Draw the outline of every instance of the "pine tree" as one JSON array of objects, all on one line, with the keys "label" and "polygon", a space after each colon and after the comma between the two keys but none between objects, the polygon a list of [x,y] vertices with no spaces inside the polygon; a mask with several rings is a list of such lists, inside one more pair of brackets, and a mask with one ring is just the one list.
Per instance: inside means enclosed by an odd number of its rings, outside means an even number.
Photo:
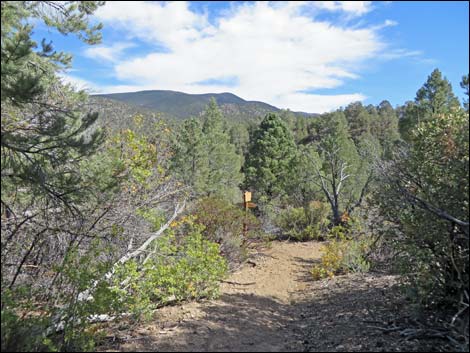
[{"label": "pine tree", "polygon": [[232,125],[229,131],[230,141],[235,147],[238,155],[242,156],[243,160],[247,152],[248,145],[249,141],[249,133],[247,125],[243,123],[236,123]]},{"label": "pine tree", "polygon": [[362,203],[373,177],[372,168],[373,159],[380,155],[380,146],[377,140],[369,133],[363,133],[357,139],[357,146],[351,137],[345,115],[342,111],[324,115],[316,124],[316,129],[321,132],[321,136],[313,137],[313,145],[303,151],[311,171],[311,176],[308,181],[317,183],[331,207],[333,224],[341,224],[341,215],[345,212],[351,213],[354,209]]},{"label": "pine tree", "polygon": [[76,92],[69,86],[63,85],[58,77],[59,72],[70,65],[70,56],[63,53],[54,51],[52,45],[43,40],[40,49],[36,51],[37,45],[31,38],[33,26],[29,23],[32,18],[41,19],[48,25],[55,27],[64,34],[75,33],[86,42],[95,43],[100,40],[99,30],[101,26],[89,27],[88,18],[101,3],[95,2],[70,2],[66,4],[48,4],[44,2],[1,2],[2,29],[1,34],[1,116],[2,186],[6,187],[4,192],[2,187],[2,209],[12,209],[15,198],[6,191],[19,186],[30,197],[44,197],[65,206],[72,211],[74,204],[80,196],[78,185],[81,177],[77,165],[81,158],[94,152],[103,137],[98,130],[89,130],[98,117],[95,113],[84,114],[78,109],[86,98],[85,92]]},{"label": "pine tree", "polygon": [[205,188],[205,192],[207,196],[217,196],[228,199],[233,199],[237,196],[238,188],[243,180],[243,176],[241,172],[241,157],[236,152],[236,148],[230,141],[230,137],[226,129],[223,115],[213,98],[202,116],[203,122],[204,145],[206,149],[208,157],[208,173]]},{"label": "pine tree", "polygon": [[378,139],[386,157],[389,157],[393,146],[400,138],[398,127],[398,117],[396,112],[388,101],[384,100],[377,107],[377,114],[372,117],[371,128],[371,134]]},{"label": "pine tree", "polygon": [[442,77],[442,73],[437,69],[435,69],[421,88],[417,91],[414,103],[408,106],[403,117],[399,123],[400,133],[405,140],[409,141],[411,137],[411,132],[417,124],[423,121],[429,120],[432,116],[449,112],[460,107],[460,103],[454,94],[450,83],[447,79]]},{"label": "pine tree", "polygon": [[183,124],[177,137],[175,153],[173,160],[173,168],[183,182],[192,187],[196,196],[216,196],[230,200],[234,200],[239,194],[239,186],[243,180],[243,176],[241,172],[242,158],[236,151],[236,147],[230,142],[230,136],[226,129],[223,116],[215,101],[213,99],[199,119],[190,119]]},{"label": "pine tree", "polygon": [[294,139],[291,132],[283,121],[275,114],[270,113],[266,116],[252,136],[250,144],[248,156],[244,168],[246,175],[246,187],[254,190],[258,198],[262,196],[273,198],[284,195],[288,192],[288,188],[292,179],[292,175],[296,161],[297,149]]},{"label": "pine tree", "polygon": [[[32,38],[33,25],[44,24],[63,34],[74,34],[87,43],[98,43],[100,26],[90,26],[89,19],[101,3],[92,1],[3,1],[1,5],[1,194],[1,238],[2,350],[12,347],[19,351],[40,350],[74,350],[73,345],[66,346],[72,336],[80,337],[80,329],[75,323],[80,320],[82,327],[86,316],[77,321],[76,295],[85,282],[78,284],[64,268],[72,265],[77,278],[84,275],[83,267],[91,268],[90,249],[98,246],[99,241],[93,242],[103,236],[103,232],[97,237],[92,233],[101,217],[103,195],[112,183],[111,177],[103,181],[98,171],[103,171],[88,160],[100,145],[104,135],[93,126],[98,114],[83,112],[86,95],[61,82],[59,74],[70,67],[71,56],[55,50],[45,39],[38,45]],[[58,310],[72,304],[74,313],[63,311],[55,317],[71,319],[63,328],[63,336],[49,340],[47,327]],[[15,316],[22,312],[35,312],[37,317]],[[25,268],[27,264],[33,264],[35,272]],[[10,319],[8,323],[3,321],[4,311]],[[3,297],[9,297],[8,302],[3,302]],[[72,262],[80,256],[80,261]]]},{"label": "pine tree", "polygon": [[286,110],[281,110],[278,114],[281,120],[283,120],[289,129],[292,133],[296,142],[300,141],[308,135],[307,127],[308,123],[308,119],[302,116],[296,115],[288,109]]},{"label": "pine tree", "polygon": [[428,116],[432,114],[436,114],[448,112],[452,108],[459,106],[458,100],[454,94],[450,83],[447,79],[442,77],[442,73],[437,69],[435,69],[428,78],[425,84],[417,91],[415,101],[419,106],[423,117]]},{"label": "pine tree", "polygon": [[183,123],[177,135],[176,141],[174,141],[174,148],[173,169],[181,181],[192,188],[196,194],[202,193],[205,187],[208,176],[208,153],[205,147],[201,121],[194,118],[190,118]]},{"label": "pine tree", "polygon": [[463,101],[463,105],[467,112],[469,111],[469,75],[467,74],[462,77],[462,81],[460,82],[460,86],[464,91],[465,95],[467,96],[466,100]]},{"label": "pine tree", "polygon": [[348,123],[348,127],[351,136],[356,143],[359,139],[361,135],[370,132],[371,124],[372,120],[371,115],[363,105],[359,102],[349,104],[344,111]]}]

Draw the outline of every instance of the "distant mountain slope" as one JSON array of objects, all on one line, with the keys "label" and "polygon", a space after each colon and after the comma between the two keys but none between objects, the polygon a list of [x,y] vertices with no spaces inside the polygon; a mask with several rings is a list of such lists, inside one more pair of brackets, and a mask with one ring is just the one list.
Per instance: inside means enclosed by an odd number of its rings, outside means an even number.
[{"label": "distant mountain slope", "polygon": [[164,120],[169,124],[174,124],[176,121],[172,117],[167,114],[157,112],[153,110],[137,106],[133,104],[97,96],[90,96],[87,106],[87,110],[99,113],[99,118],[97,121],[97,127],[105,127],[109,132],[113,133],[121,130],[130,128],[135,130],[139,128],[135,125],[134,117],[138,115],[143,116],[143,124],[142,129],[150,131],[158,121]]},{"label": "distant mountain slope", "polygon": [[254,101],[247,101],[231,93],[223,93],[189,94],[175,91],[157,90],[147,91],[96,95],[95,97],[102,97],[131,104],[137,107],[159,112],[177,119],[185,119],[192,116],[198,116],[205,108],[213,96],[217,103],[226,116],[231,119],[244,121],[251,120],[261,117],[270,112],[278,112],[280,109],[266,103]]}]

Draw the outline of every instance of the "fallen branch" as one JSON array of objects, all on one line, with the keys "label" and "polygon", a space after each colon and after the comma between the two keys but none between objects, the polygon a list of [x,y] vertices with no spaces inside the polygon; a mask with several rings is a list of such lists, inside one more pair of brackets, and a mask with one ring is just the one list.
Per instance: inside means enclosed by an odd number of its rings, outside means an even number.
[{"label": "fallen branch", "polygon": [[[155,240],[163,234],[163,233],[183,210],[185,206],[185,200],[182,205],[178,204],[176,206],[173,214],[164,225],[161,226],[159,230],[151,235],[139,248],[132,252],[128,253],[119,259],[105,275],[101,279],[94,281],[90,287],[78,294],[77,298],[77,302],[89,301],[93,299],[92,292],[102,280],[109,280],[115,273],[119,266],[136,257],[145,252],[147,247]],[[57,315],[52,325],[46,330],[46,334],[49,335],[53,333],[63,331],[66,323],[65,320],[66,318],[64,314],[68,307],[66,307],[61,313]],[[86,319],[92,322],[102,322],[111,321],[123,315],[113,316],[104,314],[102,315],[93,315]],[[126,316],[130,314],[122,314]]]},{"label": "fallen branch", "polygon": [[176,206],[173,214],[170,218],[165,224],[161,226],[159,230],[150,236],[139,248],[132,252],[128,253],[122,257],[112,266],[111,270],[106,273],[101,280],[98,280],[95,281],[90,288],[78,294],[78,301],[91,300],[92,298],[90,293],[94,290],[100,281],[104,279],[104,280],[108,280],[112,277],[119,266],[125,263],[131,259],[136,257],[145,252],[147,247],[155,240],[163,234],[163,233],[183,210],[185,206],[185,202],[180,206],[178,203]]},{"label": "fallen branch", "polygon": [[372,326],[368,326],[366,327],[371,328],[379,330],[383,332],[384,333],[396,332],[404,329],[402,328],[404,327],[396,327],[396,326],[389,328],[391,327],[384,327]]},{"label": "fallen branch", "polygon": [[221,280],[220,282],[229,284],[236,285],[247,286],[256,284],[256,282],[245,283],[241,283],[229,281]]}]

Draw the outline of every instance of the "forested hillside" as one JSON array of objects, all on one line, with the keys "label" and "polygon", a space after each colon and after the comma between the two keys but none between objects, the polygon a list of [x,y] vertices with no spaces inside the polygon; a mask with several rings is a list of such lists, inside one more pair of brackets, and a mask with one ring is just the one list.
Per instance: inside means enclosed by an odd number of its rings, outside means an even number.
[{"label": "forested hillside", "polygon": [[[195,327],[207,329],[207,336],[194,338],[200,348],[214,337],[217,349],[228,350],[241,347],[239,342],[227,348],[225,336],[235,340],[229,325],[247,309],[247,331],[259,338],[247,348],[280,349],[285,342],[297,342],[307,351],[321,348],[366,350],[435,347],[443,350],[468,351],[469,303],[469,140],[468,73],[462,77],[461,87],[467,98],[461,103],[441,70],[431,71],[410,101],[394,107],[386,100],[375,106],[356,102],[330,112],[314,116],[278,109],[264,103],[246,101],[232,94],[189,95],[170,91],[149,91],[91,97],[60,80],[60,73],[71,64],[71,57],[46,41],[35,43],[31,33],[38,23],[79,38],[85,46],[100,43],[102,27],[89,19],[103,2],[24,2],[1,2],[2,31],[1,36],[1,351],[73,351],[106,350],[112,343],[105,334],[116,325],[124,330],[155,322],[164,308],[194,301],[217,303],[206,315],[227,331],[216,332],[208,325],[196,321]],[[318,332],[356,307],[366,312],[357,322],[366,320],[383,334],[393,335],[361,346],[342,346],[359,334],[367,338],[372,333],[350,329],[337,335],[344,340],[329,347],[328,338]],[[356,291],[352,298],[338,291],[341,285],[348,289],[352,280],[365,292]],[[163,339],[133,349],[168,347]],[[253,282],[245,276],[254,276],[256,298],[247,294]],[[243,287],[238,298],[227,285]],[[395,284],[393,297],[386,292],[392,278]],[[297,315],[300,321],[288,332],[293,320],[289,315]],[[404,312],[390,310],[400,300]],[[214,302],[220,295],[232,307]],[[272,330],[273,322],[279,322],[280,331]]]},{"label": "forested hillside", "polygon": [[127,103],[150,110],[167,114],[176,119],[185,119],[194,116],[199,116],[213,97],[226,115],[235,120],[244,120],[257,119],[269,112],[276,112],[280,110],[273,106],[260,102],[246,101],[235,95],[230,93],[212,94],[201,94],[197,95],[171,91],[141,91],[143,92],[125,93],[119,93],[103,95],[98,95],[95,97],[102,97]]}]

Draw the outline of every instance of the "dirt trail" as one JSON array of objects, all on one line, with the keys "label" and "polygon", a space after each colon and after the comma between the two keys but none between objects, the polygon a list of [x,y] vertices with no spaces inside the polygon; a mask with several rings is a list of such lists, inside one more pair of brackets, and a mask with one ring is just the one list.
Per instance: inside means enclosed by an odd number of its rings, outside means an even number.
[{"label": "dirt trail", "polygon": [[151,321],[131,327],[129,322],[114,323],[107,330],[108,336],[97,350],[102,351],[222,351],[226,352],[337,351],[421,351],[447,350],[442,341],[426,338],[404,339],[397,328],[406,327],[411,323],[409,304],[397,289],[397,277],[382,273],[355,274],[314,282],[309,274],[312,264],[320,258],[322,244],[315,242],[303,243],[273,242],[272,247],[259,253],[222,284],[220,298],[212,301],[195,302],[159,309]]},{"label": "dirt trail", "polygon": [[294,305],[295,298],[305,290],[309,281],[308,271],[314,261],[320,258],[321,244],[316,242],[302,243],[274,242],[270,248],[258,254],[242,268],[230,276],[221,286],[221,295],[218,300],[195,303],[188,303],[181,306],[166,307],[159,310],[152,324],[144,324],[127,333],[128,337],[121,337],[121,342],[112,346],[112,350],[129,351],[298,351],[302,349],[302,334],[295,332],[296,319],[299,315],[299,308]]}]

